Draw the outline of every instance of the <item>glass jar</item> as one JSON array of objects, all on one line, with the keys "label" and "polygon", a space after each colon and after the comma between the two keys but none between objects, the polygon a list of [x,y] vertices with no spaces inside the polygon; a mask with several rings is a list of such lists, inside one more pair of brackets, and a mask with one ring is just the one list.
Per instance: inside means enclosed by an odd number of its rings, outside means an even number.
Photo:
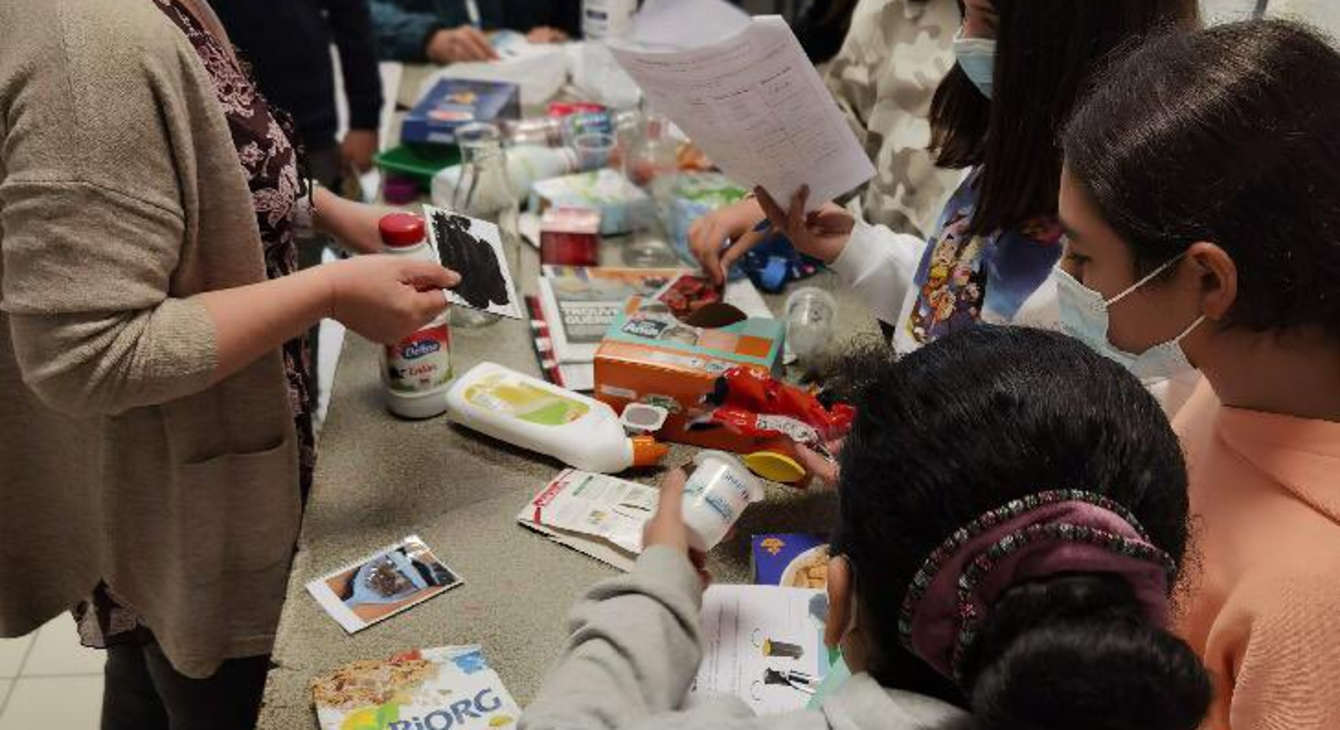
[{"label": "glass jar", "polygon": [[[518,285],[525,280],[520,274],[521,240],[518,224],[518,200],[508,179],[506,160],[499,129],[494,124],[472,123],[458,128],[456,135],[462,154],[460,180],[455,189],[451,206],[456,213],[495,224],[498,229],[503,252],[514,283]],[[454,326],[479,328],[497,322],[500,316],[462,306],[451,307],[451,321]]]},{"label": "glass jar", "polygon": [[677,172],[677,156],[678,142],[669,135],[669,120],[663,115],[655,113],[647,113],[630,141],[630,147],[624,157],[625,173],[629,180],[640,187],[650,188],[657,178]]}]

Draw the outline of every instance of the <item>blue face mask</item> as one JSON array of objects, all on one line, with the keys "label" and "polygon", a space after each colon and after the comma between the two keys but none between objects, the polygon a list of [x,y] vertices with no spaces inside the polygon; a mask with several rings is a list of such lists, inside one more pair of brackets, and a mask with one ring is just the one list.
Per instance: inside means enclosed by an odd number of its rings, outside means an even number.
[{"label": "blue face mask", "polygon": [[1089,289],[1060,267],[1055,270],[1058,289],[1059,318],[1062,331],[1079,340],[1097,352],[1117,362],[1143,380],[1171,378],[1194,369],[1179,343],[1205,320],[1205,315],[1201,315],[1173,340],[1158,344],[1137,355],[1125,352],[1112,345],[1109,339],[1109,308],[1154,278],[1181,259],[1179,255],[1108,301],[1099,292]]},{"label": "blue face mask", "polygon": [[958,65],[985,97],[989,99],[992,97],[992,88],[996,43],[995,39],[973,38],[965,38],[961,27],[953,39],[953,48]]}]

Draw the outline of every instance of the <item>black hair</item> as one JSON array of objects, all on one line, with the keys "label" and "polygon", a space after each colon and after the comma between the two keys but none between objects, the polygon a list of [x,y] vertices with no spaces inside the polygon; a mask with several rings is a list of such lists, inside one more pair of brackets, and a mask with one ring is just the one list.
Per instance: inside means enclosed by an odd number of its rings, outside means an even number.
[{"label": "black hair", "polygon": [[1140,276],[1203,240],[1214,243],[1229,253],[1237,268],[1237,296],[1226,323],[1258,332],[1315,326],[1340,339],[1340,114],[1340,54],[1324,37],[1300,25],[1275,19],[1223,24],[1193,33],[1157,37],[1107,68],[1069,123],[1062,138],[1067,168],[1108,224],[1130,247]]},{"label": "black hair", "polygon": [[862,383],[857,419],[840,455],[839,520],[831,550],[851,561],[860,609],[876,619],[861,625],[872,651],[870,673],[883,684],[930,694],[972,709],[977,728],[1046,730],[1081,727],[1108,730],[1192,730],[1209,705],[1209,677],[1190,648],[1147,619],[1127,583],[1109,576],[1079,572],[1012,586],[996,601],[964,658],[962,681],[957,686],[903,647],[896,626],[907,587],[925,560],[953,533],[990,510],[1026,496],[1054,489],[1081,489],[1103,495],[1130,510],[1155,543],[1180,565],[1187,545],[1187,478],[1179,444],[1158,404],[1129,372],[1068,336],[1039,330],[983,325],[949,335],[893,363],[885,350],[867,346],[844,362],[853,382]]},{"label": "black hair", "polygon": [[1098,61],[1130,39],[1171,24],[1192,25],[1199,15],[1194,0],[992,0],[999,16],[992,99],[987,99],[956,64],[937,87],[931,106],[932,148],[939,166],[955,169],[983,165],[979,201],[970,228],[973,235],[1021,225],[1030,219],[1056,212],[1061,160],[1056,138]]}]

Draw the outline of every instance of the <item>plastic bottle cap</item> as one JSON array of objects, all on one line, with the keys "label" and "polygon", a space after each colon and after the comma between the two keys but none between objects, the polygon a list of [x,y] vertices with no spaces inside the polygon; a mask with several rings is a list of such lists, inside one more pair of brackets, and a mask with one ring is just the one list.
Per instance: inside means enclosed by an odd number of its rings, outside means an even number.
[{"label": "plastic bottle cap", "polygon": [[421,217],[408,213],[393,213],[382,217],[379,222],[379,233],[384,244],[389,247],[398,248],[410,247],[422,243],[425,237],[425,225]]},{"label": "plastic bottle cap", "polygon": [[760,451],[743,456],[743,462],[751,471],[766,479],[781,483],[792,483],[797,482],[804,478],[807,473],[804,467],[792,458],[782,453],[770,451]]},{"label": "plastic bottle cap", "polygon": [[668,454],[670,449],[668,445],[657,442],[653,437],[643,435],[630,438],[632,445],[634,458],[633,466],[651,466],[660,463]]}]

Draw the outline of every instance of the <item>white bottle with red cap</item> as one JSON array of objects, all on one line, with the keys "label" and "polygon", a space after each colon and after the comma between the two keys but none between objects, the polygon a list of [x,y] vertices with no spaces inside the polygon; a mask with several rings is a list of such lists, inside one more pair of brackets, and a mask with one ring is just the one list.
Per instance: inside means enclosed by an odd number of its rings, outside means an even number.
[{"label": "white bottle with red cap", "polygon": [[[388,410],[397,416],[414,419],[430,418],[442,414],[447,409],[446,392],[450,387],[453,375],[450,351],[449,314],[445,311],[430,323],[394,345],[384,345],[381,361],[383,382]],[[438,257],[427,240],[424,222],[419,216],[407,213],[393,213],[383,217],[378,224],[384,253],[438,263]]]}]

